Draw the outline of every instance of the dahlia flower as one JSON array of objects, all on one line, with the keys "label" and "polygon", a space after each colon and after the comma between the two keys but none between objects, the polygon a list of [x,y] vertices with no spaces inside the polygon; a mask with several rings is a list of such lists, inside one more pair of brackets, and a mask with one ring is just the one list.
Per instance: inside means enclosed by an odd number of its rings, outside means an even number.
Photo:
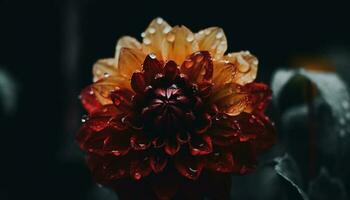
[{"label": "dahlia flower", "polygon": [[160,17],[153,20],[142,35],[142,43],[134,38],[127,36],[120,38],[117,43],[114,58],[110,58],[98,60],[93,67],[93,83],[81,91],[81,101],[88,114],[76,138],[80,147],[87,155],[87,163],[98,182],[108,185],[120,179],[129,178],[140,180],[151,175],[156,176],[171,168],[177,173],[190,180],[196,180],[204,170],[222,173],[246,174],[255,169],[257,155],[271,146],[275,141],[275,132],[272,124],[264,112],[272,92],[265,84],[253,82],[257,73],[258,59],[247,51],[225,54],[227,43],[223,29],[214,26],[194,33],[184,26],[172,27]]}]

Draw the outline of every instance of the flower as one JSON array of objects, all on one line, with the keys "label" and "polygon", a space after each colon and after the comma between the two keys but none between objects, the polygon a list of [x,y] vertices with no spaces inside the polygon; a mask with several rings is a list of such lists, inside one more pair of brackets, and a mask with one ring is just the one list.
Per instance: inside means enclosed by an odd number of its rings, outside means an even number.
[{"label": "flower", "polygon": [[160,174],[168,169],[175,168],[182,176],[195,181],[203,170],[226,173],[246,174],[255,169],[257,155],[270,147],[275,141],[275,134],[273,126],[269,119],[263,114],[271,95],[271,91],[265,84],[253,82],[256,76],[258,59],[247,51],[225,54],[227,43],[225,35],[221,28],[213,27],[202,30],[195,34],[184,26],[171,27],[161,17],[152,21],[146,31],[142,33],[143,40],[142,44],[132,37],[126,36],[120,38],[117,44],[115,58],[99,59],[93,67],[94,83],[81,91],[81,102],[89,114],[76,137],[81,149],[87,153],[87,162],[95,178],[101,183],[110,184],[117,180],[130,177],[139,180],[150,175]]}]

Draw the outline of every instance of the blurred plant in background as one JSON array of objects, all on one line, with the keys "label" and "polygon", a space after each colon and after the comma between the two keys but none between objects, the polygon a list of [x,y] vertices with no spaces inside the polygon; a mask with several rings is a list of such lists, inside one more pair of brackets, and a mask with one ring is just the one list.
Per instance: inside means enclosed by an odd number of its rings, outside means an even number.
[{"label": "blurred plant in background", "polygon": [[[274,92],[273,107],[269,109],[274,118],[279,135],[279,145],[270,153],[270,157],[283,154],[261,166],[259,171],[246,177],[233,177],[232,199],[301,199],[320,200],[337,199],[344,200],[348,199],[349,183],[349,160],[347,159],[350,155],[350,98],[346,83],[337,74],[334,67],[330,64],[331,59],[307,59],[303,58],[300,64],[306,67],[300,68],[278,69],[272,77],[271,87]],[[254,194],[247,192],[250,188],[255,188]]]}]

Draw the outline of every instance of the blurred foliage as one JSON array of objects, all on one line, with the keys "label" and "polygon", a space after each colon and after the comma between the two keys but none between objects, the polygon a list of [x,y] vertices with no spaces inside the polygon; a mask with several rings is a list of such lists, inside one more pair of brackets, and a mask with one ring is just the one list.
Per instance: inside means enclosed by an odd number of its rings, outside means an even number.
[{"label": "blurred foliage", "polygon": [[0,68],[0,113],[5,115],[9,115],[13,114],[16,108],[17,94],[17,88],[15,82],[11,76],[5,70],[1,69],[1,65]]}]

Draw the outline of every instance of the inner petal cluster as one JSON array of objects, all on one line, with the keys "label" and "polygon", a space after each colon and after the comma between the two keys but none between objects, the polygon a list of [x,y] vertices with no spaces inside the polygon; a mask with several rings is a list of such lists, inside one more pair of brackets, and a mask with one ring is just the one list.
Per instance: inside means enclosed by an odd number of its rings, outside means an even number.
[{"label": "inner petal cluster", "polygon": [[[211,78],[212,66],[211,58],[208,52],[197,52],[190,56],[186,62],[180,67],[173,61],[169,61],[165,63],[159,60],[152,54],[146,57],[141,71],[133,73],[131,80],[131,84],[134,94],[129,96],[119,90],[111,93],[112,100],[117,107],[129,107],[126,111],[126,115],[122,120],[135,130],[134,138],[131,142],[136,149],[145,149],[152,145],[156,148],[164,148],[165,153],[172,155],[176,154],[180,149],[181,145],[190,142],[189,147],[194,154],[209,154],[212,150],[211,139],[204,139],[204,133],[211,125],[213,117],[217,114],[215,105],[206,105],[205,103],[212,85],[208,80]],[[193,73],[203,73],[196,76],[192,76]],[[202,80],[196,81],[199,76],[202,76]],[[191,142],[191,138],[198,143]],[[181,67],[187,70],[180,70]],[[187,69],[191,68],[191,72]]]}]

